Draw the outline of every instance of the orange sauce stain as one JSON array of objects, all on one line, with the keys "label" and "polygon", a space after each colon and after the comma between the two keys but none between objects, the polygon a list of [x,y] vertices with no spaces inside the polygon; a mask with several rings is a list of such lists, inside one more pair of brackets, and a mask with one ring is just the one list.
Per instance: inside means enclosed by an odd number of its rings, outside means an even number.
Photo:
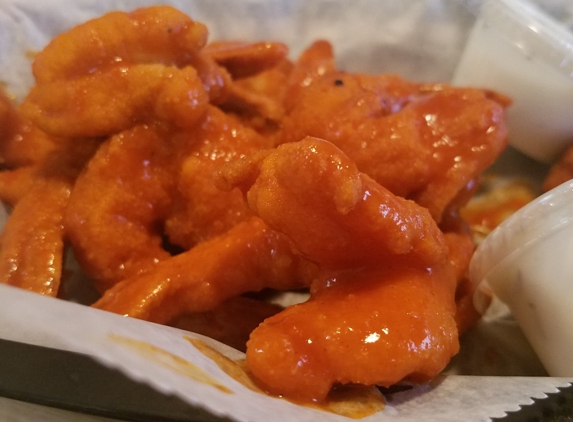
[{"label": "orange sauce stain", "polygon": [[151,361],[197,381],[211,386],[222,392],[229,394],[234,394],[231,390],[220,383],[200,368],[184,359],[179,356],[175,355],[160,348],[145,342],[131,339],[116,335],[110,334],[109,336],[111,340],[129,347],[132,350],[136,352],[141,356]]},{"label": "orange sauce stain", "polygon": [[26,58],[33,60],[38,55],[38,51],[32,50],[26,50],[25,55]]},{"label": "orange sauce stain", "polygon": [[263,393],[263,392],[253,381],[248,374],[244,361],[233,361],[204,342],[204,341],[186,336],[183,337],[202,353],[216,363],[219,368],[230,377],[244,386],[256,392]]},{"label": "orange sauce stain", "polygon": [[[384,396],[376,387],[372,386],[345,385],[333,388],[324,403],[292,402],[296,404],[328,412],[354,419],[361,419],[376,413],[384,409],[385,405]],[[235,380],[251,390],[263,394],[267,394],[260,388],[259,388],[250,376],[244,360],[234,361],[225,356],[201,340],[185,336],[183,337],[206,356],[215,362],[221,370]]]},{"label": "orange sauce stain", "polygon": [[332,389],[327,398],[326,402],[317,407],[324,410],[354,419],[361,419],[384,410],[385,405],[384,395],[377,388],[372,386],[350,385],[343,385]]},{"label": "orange sauce stain", "polygon": [[526,182],[518,180],[515,180],[500,184],[492,187],[485,193],[469,202],[470,203],[460,210],[460,214],[463,219],[468,222],[478,241],[486,236],[495,228],[519,209],[534,199],[537,195],[536,191]]}]

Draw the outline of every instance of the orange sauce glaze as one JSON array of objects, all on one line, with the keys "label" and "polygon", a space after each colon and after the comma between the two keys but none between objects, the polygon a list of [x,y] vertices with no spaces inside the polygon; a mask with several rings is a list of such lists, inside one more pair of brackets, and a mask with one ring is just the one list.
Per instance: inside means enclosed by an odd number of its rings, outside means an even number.
[{"label": "orange sauce glaze", "polygon": [[426,381],[438,374],[458,350],[457,333],[454,318],[455,310],[454,301],[455,279],[450,265],[436,266],[430,269],[389,265],[385,268],[373,271],[341,274],[335,279],[327,279],[322,289],[315,292],[308,302],[291,307],[264,322],[251,335],[247,349],[247,364],[259,383],[269,392],[298,400],[322,402],[333,385],[351,383],[390,386],[409,376],[413,380]]},{"label": "orange sauce glaze", "polygon": [[308,302],[294,306],[266,320],[254,330],[247,345],[247,365],[262,387],[273,394],[296,400],[323,402],[332,387],[339,384],[392,385],[407,377],[418,380],[429,380],[441,371],[458,349],[458,333],[455,321],[455,294],[457,273],[449,258],[444,238],[428,211],[413,202],[393,195],[357,169],[349,158],[331,143],[308,137],[301,141],[281,145],[256,164],[260,170],[253,181],[253,163],[245,162],[236,164],[225,175],[227,181],[246,190],[249,205],[270,227],[288,235],[298,252],[321,267],[311,281],[311,298]]},{"label": "orange sauce glaze", "polygon": [[[360,419],[369,416],[382,410],[385,406],[384,398],[382,394],[376,387],[370,386],[348,385],[334,387],[325,400],[320,403],[316,403],[305,401],[300,402],[289,400],[297,404],[341,415],[355,419]],[[250,372],[247,367],[245,361],[234,361],[225,356],[201,340],[185,336],[184,338],[188,341],[206,356],[213,360],[219,367],[224,372],[236,381],[251,390],[261,394],[265,394],[252,379]]]}]

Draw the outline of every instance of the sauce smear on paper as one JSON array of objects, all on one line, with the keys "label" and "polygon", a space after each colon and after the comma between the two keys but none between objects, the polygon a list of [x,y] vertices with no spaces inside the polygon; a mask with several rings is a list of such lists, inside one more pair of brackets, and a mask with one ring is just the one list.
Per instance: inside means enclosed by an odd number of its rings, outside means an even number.
[{"label": "sauce smear on paper", "polygon": [[[361,419],[376,413],[383,409],[385,406],[384,398],[381,392],[374,386],[343,385],[333,388],[325,401],[320,403],[310,402],[293,402],[299,405],[333,413],[355,419]],[[258,387],[250,377],[244,360],[238,361],[234,361],[225,356],[201,340],[185,336],[183,337],[206,356],[215,362],[222,371],[246,387],[256,392],[264,394],[266,393]]]},{"label": "sauce smear on paper", "polygon": [[220,383],[203,370],[192,363],[178,356],[164,350],[158,347],[142,341],[131,339],[116,335],[110,333],[109,338],[116,342],[127,346],[141,356],[169,369],[186,376],[194,380],[214,387],[222,392],[229,394],[234,394],[231,390]]},{"label": "sauce smear on paper", "polygon": [[[324,402],[292,402],[296,404],[356,419],[361,419],[376,413],[385,407],[384,396],[375,386],[370,387],[355,385],[343,385],[334,387]],[[212,386],[225,393],[232,394],[233,392],[196,365],[174,354],[146,342],[123,337],[118,335],[110,334],[110,339],[131,349],[141,356],[163,366],[199,382]],[[203,341],[186,336],[184,338],[202,353],[216,363],[221,370],[235,380],[251,390],[261,394],[267,394],[257,386],[250,376],[244,360],[233,361]]]}]

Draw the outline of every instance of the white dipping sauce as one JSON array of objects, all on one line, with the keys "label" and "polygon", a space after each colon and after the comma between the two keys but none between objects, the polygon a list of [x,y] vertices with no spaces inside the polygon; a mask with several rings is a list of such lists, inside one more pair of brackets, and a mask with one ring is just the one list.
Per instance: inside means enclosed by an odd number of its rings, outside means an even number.
[{"label": "white dipping sauce", "polygon": [[494,90],[511,98],[514,103],[507,109],[507,119],[510,132],[509,141],[512,146],[534,159],[547,163],[555,161],[566,146],[573,143],[573,35],[563,26],[524,1],[504,0],[491,0],[482,6],[481,14],[475,24],[453,78],[453,84],[460,86],[476,86]]},{"label": "white dipping sauce", "polygon": [[559,186],[522,208],[499,226],[480,244],[473,257],[470,266],[470,278],[477,287],[475,299],[478,304],[483,302],[480,297],[492,290],[498,298],[507,305],[549,374],[553,376],[573,377],[573,180]]}]

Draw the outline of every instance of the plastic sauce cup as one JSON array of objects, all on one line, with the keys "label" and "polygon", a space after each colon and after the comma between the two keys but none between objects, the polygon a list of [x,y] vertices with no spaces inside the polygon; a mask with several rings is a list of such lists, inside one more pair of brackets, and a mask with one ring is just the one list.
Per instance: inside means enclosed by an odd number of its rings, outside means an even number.
[{"label": "plastic sauce cup", "polygon": [[495,229],[480,245],[473,256],[470,266],[470,277],[476,288],[474,303],[478,309],[488,301],[483,298],[493,293],[507,305],[548,372],[552,376],[573,377],[573,181],[569,181],[548,192],[521,209]]},{"label": "plastic sauce cup", "polygon": [[488,0],[482,6],[454,75],[452,83],[459,86],[477,86],[495,90],[510,97],[513,101],[507,112],[510,144],[523,153],[546,164],[555,161],[568,144],[573,143],[573,34],[564,26],[525,0]]}]

